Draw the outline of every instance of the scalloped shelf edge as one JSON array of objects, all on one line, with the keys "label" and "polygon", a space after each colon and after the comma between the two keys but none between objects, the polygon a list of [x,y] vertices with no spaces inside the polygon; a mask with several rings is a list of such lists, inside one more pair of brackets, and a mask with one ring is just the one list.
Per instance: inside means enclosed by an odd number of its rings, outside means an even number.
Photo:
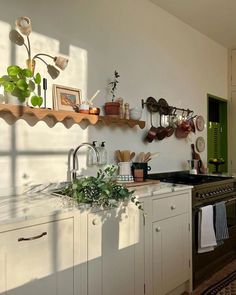
[{"label": "scalloped shelf edge", "polygon": [[119,125],[123,125],[127,124],[129,127],[133,127],[137,125],[142,129],[145,127],[145,121],[130,120],[111,117],[77,113],[72,111],[60,111],[49,109],[34,108],[18,105],[4,104],[0,104],[0,117],[4,119],[8,124],[13,124],[19,119],[25,120],[30,126],[34,126],[38,121],[44,121],[51,129],[56,123],[61,122],[67,128],[69,128],[76,123],[79,124],[83,121],[88,121],[88,123],[94,125],[98,122],[101,122],[107,125],[114,124]]}]

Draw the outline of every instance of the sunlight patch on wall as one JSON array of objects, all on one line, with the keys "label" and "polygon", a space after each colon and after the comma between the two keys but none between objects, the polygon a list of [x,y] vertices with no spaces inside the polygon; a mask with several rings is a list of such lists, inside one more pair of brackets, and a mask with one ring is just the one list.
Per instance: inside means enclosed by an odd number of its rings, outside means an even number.
[{"label": "sunlight patch on wall", "polygon": [[0,152],[4,151],[5,152],[10,150],[11,146],[11,126],[5,123],[6,122],[2,119],[0,119]]},{"label": "sunlight patch on wall", "polygon": [[[11,45],[9,39],[9,32],[11,28],[10,25],[4,22],[0,21],[1,43],[0,41],[0,61],[1,59],[0,68],[0,76],[1,76],[6,73],[6,69],[7,67],[10,63],[11,53],[11,49],[10,51]],[[2,95],[3,91],[2,87],[0,87],[0,88],[0,92]]]},{"label": "sunlight patch on wall", "polygon": [[[65,181],[66,179],[68,156],[67,156],[69,149],[76,148],[80,143],[88,141],[88,129],[82,130],[80,126],[76,124],[69,129],[65,128],[62,123],[57,123],[53,128],[49,128],[44,122],[38,122],[35,126],[31,127],[23,120],[18,120],[12,127],[0,118],[0,130],[1,134],[0,145],[0,165],[2,173],[2,180],[0,183],[0,187],[15,186],[53,181]],[[62,55],[70,60],[68,66],[64,71],[60,71],[59,77],[54,81],[47,72],[47,66],[41,61],[36,59],[36,64],[35,73],[39,72],[43,78],[47,78],[48,84],[46,106],[52,109],[52,88],[53,84],[61,85],[81,89],[83,97],[86,98],[87,90],[87,51],[72,45],[68,45],[68,56],[60,53],[60,41],[35,32],[31,32],[30,36],[32,56],[39,53],[45,53],[54,56]],[[22,67],[26,67],[26,61],[28,57],[27,52],[24,46],[17,46],[11,43],[9,39],[10,25],[0,21],[1,40],[0,49],[1,64],[0,65],[0,75],[6,73],[7,66],[11,64],[16,64]],[[86,171],[86,159],[87,149],[83,148],[79,153],[80,173]],[[47,63],[54,65],[52,58],[43,57]],[[16,137],[12,140],[12,134]],[[15,132],[11,133],[14,127]]]}]

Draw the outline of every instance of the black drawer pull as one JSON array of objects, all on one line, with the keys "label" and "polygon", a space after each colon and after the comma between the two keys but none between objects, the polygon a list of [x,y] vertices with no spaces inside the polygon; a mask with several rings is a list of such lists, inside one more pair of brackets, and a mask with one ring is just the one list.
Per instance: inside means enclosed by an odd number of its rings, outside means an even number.
[{"label": "black drawer pull", "polygon": [[44,232],[41,234],[33,237],[25,238],[21,237],[23,238],[18,238],[18,242],[23,241],[29,241],[33,240],[38,239],[48,234],[46,233],[48,232]]}]

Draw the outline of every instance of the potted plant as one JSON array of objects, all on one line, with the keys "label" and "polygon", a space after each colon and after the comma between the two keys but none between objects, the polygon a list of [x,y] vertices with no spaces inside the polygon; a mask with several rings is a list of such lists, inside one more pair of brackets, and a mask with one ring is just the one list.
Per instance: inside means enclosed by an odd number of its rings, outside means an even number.
[{"label": "potted plant", "polygon": [[28,99],[31,95],[31,99],[30,101],[33,106],[41,106],[43,101],[42,97],[35,94],[35,86],[41,84],[41,77],[39,73],[33,75],[32,71],[28,69],[22,69],[20,66],[12,65],[7,68],[7,75],[3,75],[0,79],[0,85],[4,87],[4,90],[7,103],[11,103],[12,98],[7,94],[11,94],[13,96],[14,104],[26,104]]},{"label": "potted plant", "polygon": [[62,190],[57,193],[72,198],[76,203],[81,204],[88,204],[94,207],[112,208],[117,206],[118,202],[130,200],[140,209],[142,210],[142,207],[140,203],[133,194],[135,192],[129,190],[122,185],[117,183],[115,177],[117,170],[117,166],[113,165],[108,165],[103,169],[99,169],[96,177],[91,176],[87,177],[82,177],[73,181],[73,182],[69,184]]},{"label": "potted plant", "polygon": [[112,96],[112,101],[110,102],[105,103],[104,109],[105,113],[105,115],[109,116],[118,117],[119,117],[120,113],[120,103],[116,101],[114,101],[115,97],[115,93],[117,88],[117,84],[119,83],[118,79],[120,76],[116,70],[115,69],[114,75],[114,79],[108,85],[110,89],[110,92]]}]

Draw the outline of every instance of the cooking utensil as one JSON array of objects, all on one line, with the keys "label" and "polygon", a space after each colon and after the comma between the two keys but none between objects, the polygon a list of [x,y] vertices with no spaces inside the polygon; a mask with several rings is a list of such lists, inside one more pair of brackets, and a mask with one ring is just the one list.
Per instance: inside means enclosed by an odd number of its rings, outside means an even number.
[{"label": "cooking utensil", "polygon": [[117,150],[116,149],[115,154],[119,162],[122,162],[122,157],[120,151],[121,150]]},{"label": "cooking utensil", "polygon": [[132,152],[130,155],[130,161],[134,158],[135,154],[135,152]]},{"label": "cooking utensil", "polygon": [[144,156],[145,158],[145,153],[144,152],[140,152],[137,158],[137,162],[141,162],[139,163],[143,162]]},{"label": "cooking utensil", "polygon": [[159,111],[160,115],[168,115],[169,113],[169,106],[167,102],[164,98],[160,98],[158,102],[159,107]]},{"label": "cooking utensil", "polygon": [[154,152],[156,153],[151,153],[151,159],[152,159],[160,155],[160,152]]},{"label": "cooking utensil", "polygon": [[166,132],[166,128],[162,126],[161,120],[162,116],[160,113],[160,125],[157,129],[157,131],[156,136],[158,140],[163,140],[165,137],[167,133]]},{"label": "cooking utensil", "polygon": [[175,127],[171,126],[170,119],[170,113],[169,116],[169,121],[168,119],[169,124],[166,128],[166,136],[169,137],[174,133],[174,128]]},{"label": "cooking utensil", "polygon": [[128,150],[124,150],[123,153],[124,157],[123,158],[124,162],[129,162],[130,160],[130,151]]},{"label": "cooking utensil", "polygon": [[148,162],[149,157],[150,159],[151,153],[149,152],[145,154],[143,162]]},{"label": "cooking utensil", "polygon": [[153,126],[152,115],[152,111],[150,115],[151,127],[148,132],[145,139],[146,141],[151,142],[155,139],[157,133],[157,129],[159,129]]},{"label": "cooking utensil", "polygon": [[148,97],[146,101],[146,104],[148,111],[152,113],[152,112],[156,112],[159,111],[159,105],[155,98],[151,97]]}]

